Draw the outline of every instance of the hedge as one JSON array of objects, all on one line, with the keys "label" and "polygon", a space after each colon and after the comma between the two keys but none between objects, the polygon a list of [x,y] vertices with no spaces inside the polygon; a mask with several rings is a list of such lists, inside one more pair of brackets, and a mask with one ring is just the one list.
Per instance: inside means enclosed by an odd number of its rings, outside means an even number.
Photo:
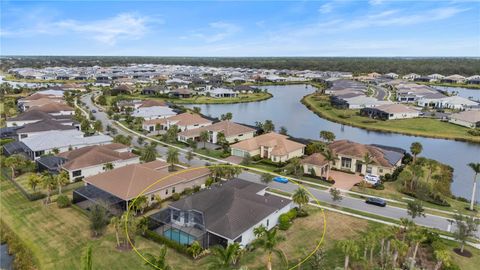
[{"label": "hedge", "polygon": [[188,251],[188,247],[184,245],[172,240],[165,237],[157,233],[150,230],[147,230],[144,236],[149,239],[155,242],[162,244],[175,250],[180,253],[187,255],[191,257],[190,253]]}]

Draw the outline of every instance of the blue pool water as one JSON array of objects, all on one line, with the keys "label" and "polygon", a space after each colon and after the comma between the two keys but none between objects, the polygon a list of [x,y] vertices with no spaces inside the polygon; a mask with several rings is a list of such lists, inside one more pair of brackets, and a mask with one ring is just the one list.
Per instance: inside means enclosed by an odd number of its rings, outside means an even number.
[{"label": "blue pool water", "polygon": [[164,231],[164,236],[179,243],[186,245],[188,245],[195,241],[195,237],[188,234],[179,230],[175,229],[167,229],[169,230]]}]

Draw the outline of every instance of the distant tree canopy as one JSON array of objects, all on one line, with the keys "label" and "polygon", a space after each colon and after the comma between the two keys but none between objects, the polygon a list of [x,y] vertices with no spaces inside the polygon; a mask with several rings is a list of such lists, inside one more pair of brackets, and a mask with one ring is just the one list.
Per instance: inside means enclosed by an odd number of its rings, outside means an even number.
[{"label": "distant tree canopy", "polygon": [[134,63],[139,64],[147,63],[156,64],[187,65],[202,65],[218,67],[237,67],[279,69],[333,71],[353,72],[353,74],[374,72],[385,73],[392,72],[400,74],[415,73],[426,75],[436,73],[447,75],[458,74],[469,76],[480,73],[480,58],[460,58],[446,57],[442,58],[416,57],[323,57],[245,57],[241,58],[233,57],[139,57],[131,56],[127,57],[115,56],[102,57],[86,56],[30,56],[26,57],[8,56],[3,56],[0,67],[4,71],[16,67],[27,67],[40,68],[50,66],[65,66],[70,67],[99,65],[103,66],[126,65]]}]

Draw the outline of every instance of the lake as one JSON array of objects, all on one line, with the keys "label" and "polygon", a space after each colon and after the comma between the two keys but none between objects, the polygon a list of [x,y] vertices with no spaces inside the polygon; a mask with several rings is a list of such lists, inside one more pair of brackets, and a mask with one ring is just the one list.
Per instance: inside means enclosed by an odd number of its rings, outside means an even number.
[{"label": "lake", "polygon": [[379,144],[399,147],[408,150],[412,142],[419,141],[423,146],[422,156],[434,159],[454,167],[454,181],[452,185],[452,191],[454,195],[470,198],[473,176],[473,171],[466,165],[470,162],[480,162],[480,144],[471,143],[448,140],[409,136],[399,134],[375,132],[339,124],[323,119],[307,109],[300,101],[302,97],[315,91],[314,87],[302,85],[289,85],[285,86],[263,86],[262,89],[266,89],[273,94],[273,98],[264,101],[248,103],[224,104],[188,105],[190,107],[196,106],[202,109],[203,114],[217,117],[229,111],[233,114],[233,120],[240,123],[253,124],[258,121],[272,120],[278,130],[280,126],[285,126],[289,134],[295,137],[314,139],[319,139],[319,131],[328,130],[336,134],[337,139],[347,139],[366,144]]},{"label": "lake", "polygon": [[480,89],[473,89],[457,87],[450,87],[438,86],[433,87],[440,90],[446,91],[449,93],[457,93],[457,95],[466,98],[471,99],[475,101],[479,101],[480,103]]}]

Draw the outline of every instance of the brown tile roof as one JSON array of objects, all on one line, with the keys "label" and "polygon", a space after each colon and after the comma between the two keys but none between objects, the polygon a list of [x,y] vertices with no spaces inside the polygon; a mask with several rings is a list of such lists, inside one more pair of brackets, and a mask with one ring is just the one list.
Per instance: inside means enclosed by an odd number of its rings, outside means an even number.
[{"label": "brown tile roof", "polygon": [[156,119],[144,121],[144,124],[155,124],[159,123],[160,124],[164,123],[169,122],[178,126],[185,126],[199,124],[204,124],[213,122],[209,120],[200,116],[200,115],[192,113],[183,113],[181,114],[180,114],[163,119]]},{"label": "brown tile roof", "polygon": [[323,166],[328,164],[328,161],[326,161],[324,156],[320,153],[315,153],[301,160],[303,164],[308,164],[320,166]]},{"label": "brown tile roof", "polygon": [[[168,164],[159,160],[143,164],[134,164],[125,166],[93,176],[84,179],[85,182],[116,196],[124,200],[129,200],[133,199],[142,193],[147,194],[154,192],[160,189],[181,183],[191,181],[195,179],[209,175],[209,170],[205,168],[189,171],[172,173],[168,172]],[[150,168],[155,167],[159,169]]]},{"label": "brown tile roof", "polygon": [[70,151],[64,152],[57,156],[65,158],[68,160],[62,167],[68,170],[73,170],[102,164],[119,160],[125,160],[132,159],[138,156],[129,152],[118,152],[114,150],[116,150],[129,147],[122,144],[109,144],[100,146],[98,145],[85,147]]},{"label": "brown tile roof", "polygon": [[73,111],[75,110],[71,107],[65,104],[57,103],[53,102],[55,103],[51,103],[40,106],[33,107],[28,109],[27,111],[31,111],[35,110],[42,111],[48,113],[53,113],[63,111]]},{"label": "brown tile roof", "polygon": [[22,100],[36,100],[44,98],[53,99],[62,99],[62,97],[57,97],[59,96],[44,94],[39,93],[35,93],[31,95],[26,97],[22,98]]},{"label": "brown tile roof", "polygon": [[480,122],[480,111],[478,110],[472,110],[470,111],[465,111],[453,114],[449,117],[452,119],[455,119],[471,123],[475,123]]},{"label": "brown tile roof", "polygon": [[157,100],[147,99],[149,100],[144,100],[142,101],[140,106],[138,107],[147,107],[162,106],[166,106],[166,102],[161,100]]},{"label": "brown tile roof", "polygon": [[31,107],[42,106],[47,104],[54,103],[66,104],[66,102],[64,100],[60,99],[42,98],[36,100],[34,100],[27,103],[27,104],[31,109]]},{"label": "brown tile roof", "polygon": [[230,121],[221,121],[208,126],[203,127],[189,130],[179,133],[179,135],[189,137],[198,137],[202,131],[208,130],[206,131],[222,132],[227,137],[234,136],[255,131],[255,129]]},{"label": "brown tile roof", "polygon": [[335,155],[341,155],[353,157],[362,160],[367,152],[370,154],[373,164],[379,165],[385,167],[392,167],[392,166],[386,157],[382,149],[374,146],[361,144],[347,140],[340,140],[332,142],[328,147]]},{"label": "brown tile roof", "polygon": [[231,148],[242,149],[240,150],[251,151],[258,149],[262,146],[265,146],[273,149],[271,153],[277,156],[281,155],[285,155],[291,152],[305,147],[305,145],[300,143],[295,142],[288,139],[288,136],[276,133],[270,132],[253,138],[242,141],[232,145]]}]

